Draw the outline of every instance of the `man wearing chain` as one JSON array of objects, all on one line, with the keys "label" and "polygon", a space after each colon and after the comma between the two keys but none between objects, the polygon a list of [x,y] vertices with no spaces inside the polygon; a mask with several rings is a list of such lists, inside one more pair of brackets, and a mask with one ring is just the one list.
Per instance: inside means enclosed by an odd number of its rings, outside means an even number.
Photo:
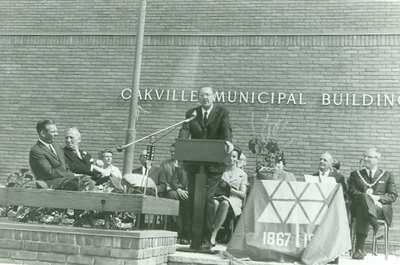
[{"label": "man wearing chain", "polygon": [[393,175],[389,172],[377,167],[380,160],[381,155],[376,148],[370,148],[364,154],[363,159],[364,169],[352,172],[349,179],[348,188],[349,194],[352,200],[353,213],[357,219],[356,220],[356,248],[352,258],[355,259],[363,259],[365,255],[363,250],[369,227],[371,223],[375,234],[378,228],[377,219],[384,219],[390,227],[392,220],[392,215],[393,213],[391,204],[397,199],[397,191]]}]

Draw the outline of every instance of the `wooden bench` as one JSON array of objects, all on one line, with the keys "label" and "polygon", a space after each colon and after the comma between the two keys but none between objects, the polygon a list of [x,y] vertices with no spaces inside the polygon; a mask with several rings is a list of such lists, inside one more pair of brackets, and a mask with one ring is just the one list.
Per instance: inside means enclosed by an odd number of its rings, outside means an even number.
[{"label": "wooden bench", "polygon": [[31,189],[21,189],[0,187],[0,206],[18,206],[39,207],[65,209],[84,210],[94,210],[102,212],[126,212],[138,214],[144,214],[170,216],[177,216],[179,212],[179,201],[151,196],[139,194],[101,193],[103,192],[88,192],[57,190]]}]

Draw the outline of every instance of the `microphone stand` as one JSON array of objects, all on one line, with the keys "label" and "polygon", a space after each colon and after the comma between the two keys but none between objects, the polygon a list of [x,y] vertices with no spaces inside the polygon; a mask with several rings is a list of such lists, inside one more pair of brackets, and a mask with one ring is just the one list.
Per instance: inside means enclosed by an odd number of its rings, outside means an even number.
[{"label": "microphone stand", "polygon": [[184,123],[192,120],[198,116],[191,116],[191,117],[179,122],[162,129],[155,132],[146,136],[136,140],[132,142],[122,146],[117,146],[116,149],[119,152],[121,152],[126,148],[136,143],[146,139],[162,132],[175,127]]}]

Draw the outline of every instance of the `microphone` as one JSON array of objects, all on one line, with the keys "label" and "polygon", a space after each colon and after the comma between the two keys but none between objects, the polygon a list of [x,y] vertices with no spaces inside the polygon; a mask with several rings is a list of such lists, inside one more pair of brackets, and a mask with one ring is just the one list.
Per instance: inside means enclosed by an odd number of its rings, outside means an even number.
[{"label": "microphone", "polygon": [[155,132],[149,135],[143,137],[139,139],[121,146],[117,146],[116,149],[119,152],[121,152],[128,147],[134,144],[150,137],[160,133],[166,130],[173,128],[186,122],[188,122],[196,118],[197,116],[197,112],[198,111],[194,110],[191,115],[192,116],[188,118],[179,122],[162,129]]},{"label": "microphone", "polygon": [[117,146],[116,149],[118,152],[122,152],[126,147],[122,146]]}]

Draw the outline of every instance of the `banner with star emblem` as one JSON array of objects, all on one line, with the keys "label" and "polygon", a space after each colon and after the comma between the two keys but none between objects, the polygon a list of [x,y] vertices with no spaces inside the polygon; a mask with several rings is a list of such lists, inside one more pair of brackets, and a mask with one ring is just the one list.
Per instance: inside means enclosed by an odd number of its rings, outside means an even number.
[{"label": "banner with star emblem", "polygon": [[312,265],[325,264],[349,250],[351,246],[350,233],[342,187],[338,184],[257,180],[254,185],[232,238],[227,247],[227,251],[234,256],[239,258],[246,257],[259,261],[276,261],[287,262],[300,261]]}]

